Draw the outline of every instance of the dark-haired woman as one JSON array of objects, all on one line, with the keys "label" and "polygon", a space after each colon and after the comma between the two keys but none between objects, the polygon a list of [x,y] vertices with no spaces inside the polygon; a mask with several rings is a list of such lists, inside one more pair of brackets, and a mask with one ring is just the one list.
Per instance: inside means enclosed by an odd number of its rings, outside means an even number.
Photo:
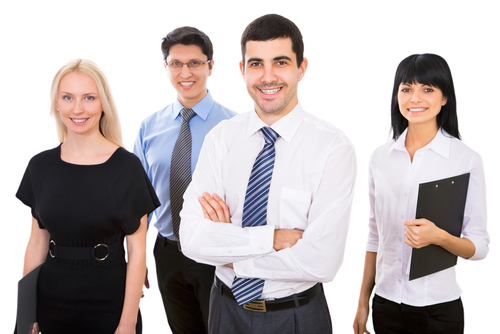
[{"label": "dark-haired woman", "polygon": [[[373,303],[373,325],[376,333],[420,333],[463,333],[464,327],[463,308],[460,297],[461,290],[457,284],[453,267],[421,278],[410,281],[407,270],[412,249],[435,244],[464,259],[479,260],[487,256],[489,239],[486,227],[486,211],[485,182],[481,157],[461,142],[458,127],[455,93],[451,73],[446,61],[439,56],[431,54],[410,55],[400,63],[395,76],[391,110],[393,139],[376,150],[371,157],[369,172],[369,189],[370,205],[369,232],[364,272],[357,313],[353,327],[356,334],[369,333],[366,328],[369,311],[369,299],[375,285],[376,287]],[[416,206],[419,184],[460,175],[470,172],[470,178],[461,238],[453,236],[426,219],[415,219]]]}]

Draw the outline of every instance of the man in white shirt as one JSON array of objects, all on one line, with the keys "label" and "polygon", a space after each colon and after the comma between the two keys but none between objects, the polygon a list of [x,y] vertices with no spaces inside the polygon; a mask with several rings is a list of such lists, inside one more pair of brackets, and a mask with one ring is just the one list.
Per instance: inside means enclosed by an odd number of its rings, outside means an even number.
[{"label": "man in white shirt", "polygon": [[[243,59],[240,63],[240,68],[249,93],[255,103],[255,110],[222,122],[207,135],[190,185],[185,194],[180,228],[182,253],[196,261],[216,266],[216,278],[211,295],[209,323],[209,333],[331,333],[332,329],[328,308],[321,283],[331,281],[341,265],[346,241],[356,170],[355,154],[352,144],[340,130],[304,111],[298,101],[297,92],[298,83],[304,76],[308,62],[303,56],[302,36],[294,23],[282,16],[271,14],[256,19],[244,31],[241,42]],[[252,180],[259,171],[270,176],[253,188]],[[249,198],[254,196],[259,203],[260,210],[250,211]],[[269,157],[268,165],[259,160],[262,156]]]}]

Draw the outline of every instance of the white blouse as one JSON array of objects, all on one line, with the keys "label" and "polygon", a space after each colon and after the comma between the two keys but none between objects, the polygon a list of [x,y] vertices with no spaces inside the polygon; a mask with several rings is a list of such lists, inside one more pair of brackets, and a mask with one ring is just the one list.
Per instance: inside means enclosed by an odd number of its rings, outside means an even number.
[{"label": "white blouse", "polygon": [[472,241],[476,250],[470,260],[477,260],[485,258],[488,252],[489,237],[486,224],[486,195],[484,174],[481,157],[459,140],[440,130],[431,143],[415,152],[413,163],[405,147],[407,130],[396,141],[392,140],[375,150],[371,158],[369,172],[369,188],[370,210],[367,252],[377,252],[376,279],[376,294],[392,301],[415,306],[426,306],[458,299],[461,292],[456,280],[454,267],[417,279],[410,281],[407,271],[412,248],[405,243],[404,222],[415,218],[419,184],[459,175],[470,172],[470,178],[463,223],[462,237]]}]

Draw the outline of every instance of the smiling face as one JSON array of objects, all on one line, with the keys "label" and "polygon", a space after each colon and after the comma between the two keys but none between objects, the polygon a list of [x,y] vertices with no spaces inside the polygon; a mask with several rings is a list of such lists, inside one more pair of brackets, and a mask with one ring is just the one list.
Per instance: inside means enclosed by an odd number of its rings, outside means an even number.
[{"label": "smiling face", "polygon": [[398,102],[401,114],[408,120],[409,126],[420,125],[427,125],[437,127],[437,122],[436,118],[441,110],[441,107],[447,103],[447,99],[443,95],[440,89],[435,87],[418,83],[410,84],[412,83],[401,83],[399,87],[398,96]]},{"label": "smiling face", "polygon": [[[165,65],[167,73],[172,85],[176,89],[178,99],[184,107],[191,108],[204,98],[207,93],[207,79],[211,74],[213,66],[213,59],[209,64],[204,64],[195,68],[184,65],[178,69]],[[187,63],[192,61],[196,61],[204,63],[208,61],[207,57],[199,46],[195,45],[190,45],[176,44],[169,49],[169,54],[166,60],[167,63],[174,61],[176,62]]]},{"label": "smiling face", "polygon": [[262,41],[247,41],[244,60],[240,64],[240,68],[249,93],[255,104],[255,110],[259,116],[266,124],[271,125],[279,119],[289,113],[298,104],[297,89],[298,83],[304,76],[307,66],[307,59],[304,59],[300,67],[297,65],[296,56],[292,49],[292,43],[290,38],[279,38],[274,40]]},{"label": "smiling face", "polygon": [[86,75],[75,72],[71,72],[62,78],[59,85],[56,106],[59,111],[59,115],[68,132],[68,137],[74,135],[88,135],[99,134],[99,124],[102,113],[102,107],[97,86],[93,79]]}]

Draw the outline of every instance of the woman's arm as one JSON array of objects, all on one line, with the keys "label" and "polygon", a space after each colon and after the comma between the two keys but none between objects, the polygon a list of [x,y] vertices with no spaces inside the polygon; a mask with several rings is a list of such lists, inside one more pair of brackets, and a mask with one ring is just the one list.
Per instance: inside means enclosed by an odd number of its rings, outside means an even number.
[{"label": "woman's arm", "polygon": [[465,259],[471,258],[475,253],[475,246],[469,239],[456,237],[441,229],[432,222],[426,219],[414,219],[405,222],[405,234],[406,238],[405,242],[410,246],[414,248],[421,248],[430,244],[434,244],[440,246],[453,254],[461,257]]},{"label": "woman's arm", "polygon": [[114,334],[131,333],[136,333],[135,331],[140,301],[142,293],[142,287],[146,273],[146,243],[147,221],[146,215],[141,218],[140,226],[136,232],[131,235],[126,235],[128,260],[127,269],[125,298],[122,313],[118,327]]},{"label": "woman's arm", "polygon": [[364,270],[362,284],[358,303],[358,307],[353,327],[355,334],[363,334],[365,333],[370,334],[366,328],[366,324],[368,319],[369,311],[369,299],[371,295],[373,288],[375,285],[376,263],[377,253],[373,252],[366,252]]},{"label": "woman's arm", "polygon": [[44,262],[47,255],[49,245],[50,235],[46,229],[42,229],[40,228],[36,219],[32,217],[32,226],[30,238],[27,245],[24,262],[23,275],[24,276],[30,272]]}]

